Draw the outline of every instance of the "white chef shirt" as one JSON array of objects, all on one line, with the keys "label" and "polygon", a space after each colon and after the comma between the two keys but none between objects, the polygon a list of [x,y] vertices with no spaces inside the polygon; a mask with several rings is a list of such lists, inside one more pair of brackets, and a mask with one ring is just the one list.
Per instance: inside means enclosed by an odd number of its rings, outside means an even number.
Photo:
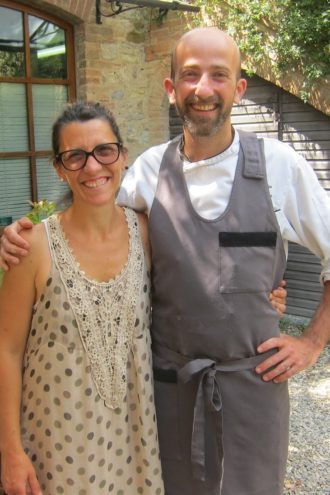
[{"label": "white chef shirt", "polygon": [[[290,146],[274,139],[263,138],[266,163],[267,178],[273,205],[280,228],[286,253],[288,252],[288,242],[291,241],[306,247],[322,260],[322,280],[330,280],[330,198],[320,184],[312,168],[304,158],[293,150]],[[207,219],[214,219],[220,216],[227,206],[231,192],[239,153],[239,135],[236,131],[234,139],[230,147],[220,154],[211,158],[192,163],[187,160],[183,161],[183,171],[191,201],[198,214]],[[149,149],[139,156],[127,172],[117,199],[118,203],[149,214],[155,196],[161,162],[168,142]]]}]

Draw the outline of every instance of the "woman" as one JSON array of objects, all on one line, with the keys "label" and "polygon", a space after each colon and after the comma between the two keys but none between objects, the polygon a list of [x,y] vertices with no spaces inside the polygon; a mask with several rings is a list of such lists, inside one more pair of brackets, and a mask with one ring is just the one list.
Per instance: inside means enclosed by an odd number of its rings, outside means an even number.
[{"label": "woman", "polygon": [[75,103],[66,108],[53,127],[54,166],[60,180],[68,182],[74,197],[70,207],[23,234],[31,245],[31,250],[21,263],[7,273],[0,294],[0,426],[1,480],[7,495],[49,495],[73,493],[77,495],[106,494],[163,494],[154,405],[149,331],[149,259],[146,221],[143,216],[117,206],[114,201],[121,181],[121,173],[127,163],[127,152],[112,114],[99,103]]}]

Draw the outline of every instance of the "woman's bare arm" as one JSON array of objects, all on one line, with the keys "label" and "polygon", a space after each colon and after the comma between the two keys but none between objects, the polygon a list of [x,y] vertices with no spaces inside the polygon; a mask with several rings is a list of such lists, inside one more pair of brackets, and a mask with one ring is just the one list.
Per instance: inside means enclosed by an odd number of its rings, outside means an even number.
[{"label": "woman's bare arm", "polygon": [[39,236],[34,234],[35,242],[29,235],[25,235],[26,240],[32,245],[31,251],[22,261],[19,265],[14,267],[5,275],[3,284],[0,290],[0,399],[1,406],[0,411],[0,441],[1,463],[1,478],[5,492],[9,495],[26,495],[30,493],[34,495],[42,494],[40,489],[33,466],[23,450],[20,435],[20,415],[23,356],[29,332],[32,310],[37,294],[37,280],[39,276],[38,267],[42,259],[39,247],[36,242]]}]

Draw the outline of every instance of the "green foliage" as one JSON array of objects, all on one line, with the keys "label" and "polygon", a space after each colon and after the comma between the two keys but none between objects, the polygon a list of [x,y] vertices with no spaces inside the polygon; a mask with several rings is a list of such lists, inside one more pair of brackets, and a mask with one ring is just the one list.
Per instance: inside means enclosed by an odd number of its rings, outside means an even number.
[{"label": "green foliage", "polygon": [[17,77],[24,76],[25,72],[24,61],[24,54],[19,52],[20,51],[14,52],[7,52],[1,49],[0,54],[0,75],[3,77]]},{"label": "green foliage", "polygon": [[32,207],[32,209],[26,216],[35,224],[39,223],[44,219],[50,216],[54,212],[56,208],[56,204],[54,202],[50,202],[46,200],[42,200],[38,202],[33,202],[29,201],[29,202]]},{"label": "green foliage", "polygon": [[[321,79],[330,75],[330,7],[329,0],[229,0],[221,2],[217,0],[197,0],[196,3],[204,7],[206,12],[215,24],[224,29],[236,39],[240,46],[241,50],[247,57],[247,69],[249,73],[254,74],[258,64],[262,64],[266,60],[271,60],[272,68],[278,76],[297,70],[303,75],[304,81],[301,96],[306,101],[314,85]],[[197,22],[201,24],[200,17]]]},{"label": "green foliage", "polygon": [[[40,223],[44,219],[51,215],[56,209],[56,204],[47,200],[42,200],[38,202],[34,202],[28,201],[31,206],[32,206],[32,210],[26,215],[34,224]],[[1,286],[6,272],[0,267],[0,288]]]}]

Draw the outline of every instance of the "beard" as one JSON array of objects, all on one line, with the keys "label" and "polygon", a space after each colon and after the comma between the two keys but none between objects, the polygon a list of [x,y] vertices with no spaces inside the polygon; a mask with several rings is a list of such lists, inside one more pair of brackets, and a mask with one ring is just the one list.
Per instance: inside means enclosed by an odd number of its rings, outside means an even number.
[{"label": "beard", "polygon": [[[219,98],[215,99],[201,100],[194,97],[188,97],[180,106],[176,104],[177,111],[183,122],[184,127],[188,130],[191,135],[203,137],[215,135],[229,118],[231,113],[231,108],[225,109],[223,103]],[[202,115],[196,115],[191,112],[190,104],[194,103],[206,104],[216,104],[217,106],[214,118],[207,117]]]}]

